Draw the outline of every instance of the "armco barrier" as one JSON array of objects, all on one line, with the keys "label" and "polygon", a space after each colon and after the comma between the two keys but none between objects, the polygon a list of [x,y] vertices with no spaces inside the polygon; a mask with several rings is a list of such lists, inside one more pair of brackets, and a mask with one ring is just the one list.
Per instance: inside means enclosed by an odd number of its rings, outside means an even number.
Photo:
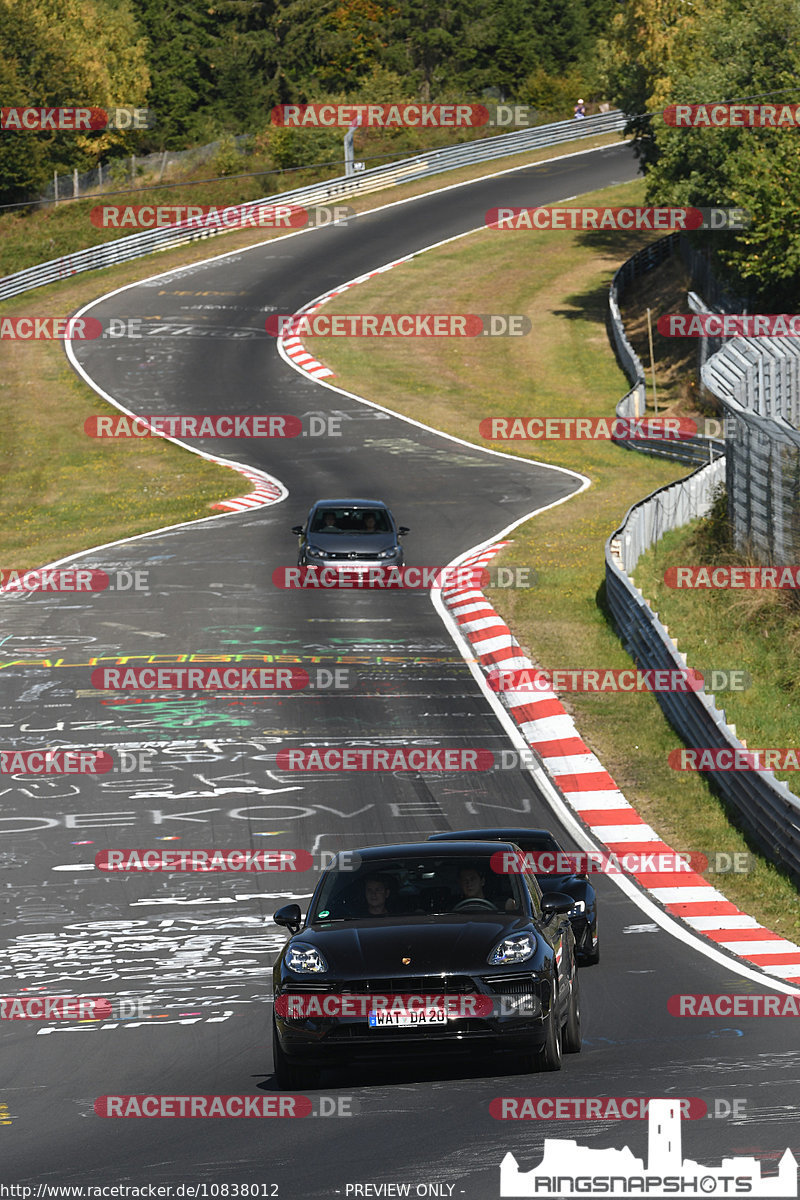
[{"label": "armco barrier", "polygon": [[[633,279],[657,267],[678,250],[690,253],[680,234],[675,233],[649,244],[626,261],[615,273],[609,290],[608,309],[608,328],[618,359],[632,386],[616,407],[616,415],[621,418],[637,418],[645,415],[646,395],[646,384],[643,366],[626,336],[619,308],[619,300]],[[617,443],[625,448],[684,463],[697,465],[710,462],[724,453],[724,442],[714,439],[697,436],[670,443],[654,439],[638,439],[623,440]]]},{"label": "armco barrier", "polygon": [[725,450],[728,463],[728,511],[736,550],[753,552],[762,562],[795,563],[800,555],[800,349],[793,338],[736,338],[725,343],[705,364],[702,370],[703,384],[721,400],[729,429]]},{"label": "armco barrier", "polygon": [[[660,489],[633,506],[605,545],[607,603],[624,645],[639,667],[681,669],[687,666],[686,659],[630,577],[640,555],[667,531],[708,512],[716,487],[725,480],[725,461],[722,457],[681,480]],[[768,858],[786,867],[795,879],[800,880],[800,800],[771,772],[712,772],[706,773],[726,802],[734,811],[738,822]],[[654,693],[673,727],[689,747],[745,748],[710,695],[702,692]],[[676,771],[676,787],[681,785]]]},{"label": "armco barrier", "polygon": [[[617,110],[578,121],[569,120],[444,148],[347,176],[342,176],[302,188],[229,207],[246,211],[264,205],[290,202],[305,206],[339,202],[389,186],[409,182],[466,166],[611,132],[622,132],[626,123],[626,116]],[[191,228],[185,223],[130,235],[25,269],[0,279],[0,300],[82,272],[106,267],[179,245],[219,234]]]}]

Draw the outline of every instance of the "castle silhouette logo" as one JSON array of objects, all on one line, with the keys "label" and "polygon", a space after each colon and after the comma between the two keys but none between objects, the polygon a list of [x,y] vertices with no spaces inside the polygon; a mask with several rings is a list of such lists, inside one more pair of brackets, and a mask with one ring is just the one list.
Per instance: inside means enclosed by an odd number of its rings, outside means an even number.
[{"label": "castle silhouette logo", "polygon": [[697,1198],[705,1196],[798,1197],[797,1161],[788,1147],[780,1160],[777,1176],[762,1177],[760,1162],[754,1158],[738,1157],[723,1159],[720,1168],[710,1168],[682,1157],[680,1100],[652,1099],[649,1104],[648,1153],[647,1166],[626,1147],[622,1149],[594,1149],[580,1145],[574,1140],[545,1139],[541,1165],[523,1173],[510,1151],[500,1165],[500,1197],[584,1197],[588,1195],[665,1197],[690,1196]]}]

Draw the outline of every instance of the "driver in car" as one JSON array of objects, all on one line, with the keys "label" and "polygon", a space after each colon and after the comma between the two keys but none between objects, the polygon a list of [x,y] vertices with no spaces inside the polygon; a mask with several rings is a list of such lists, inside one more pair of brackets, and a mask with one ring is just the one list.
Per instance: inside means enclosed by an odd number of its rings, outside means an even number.
[{"label": "driver in car", "polygon": [[458,875],[459,885],[462,894],[461,899],[488,899],[484,894],[485,877],[476,867],[466,866],[460,869]]},{"label": "driver in car", "polygon": [[390,889],[386,881],[377,876],[370,876],[364,882],[364,893],[367,909],[367,915],[373,917],[390,915],[387,909],[386,904],[390,894]]},{"label": "driver in car", "polygon": [[[459,869],[458,876],[461,897],[456,907],[467,906],[468,901],[484,902],[480,907],[499,909],[503,905],[502,897],[497,904],[491,897],[487,897],[484,892],[485,876],[476,866],[467,865]],[[513,898],[508,897],[504,905],[506,911],[517,911],[517,905]]]}]

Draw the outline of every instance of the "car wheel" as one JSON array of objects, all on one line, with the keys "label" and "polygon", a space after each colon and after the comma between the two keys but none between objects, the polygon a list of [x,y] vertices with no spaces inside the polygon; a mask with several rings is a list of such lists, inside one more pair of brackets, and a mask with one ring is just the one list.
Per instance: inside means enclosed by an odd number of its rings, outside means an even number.
[{"label": "car wheel", "polygon": [[581,1049],[581,1025],[580,1000],[577,973],[573,979],[567,1022],[565,1024],[562,1037],[562,1045],[564,1053],[578,1053]]},{"label": "car wheel", "polygon": [[562,1046],[561,1029],[559,1024],[555,1007],[552,1007],[546,1022],[546,1040],[538,1054],[537,1068],[542,1071],[557,1071],[562,1069]]},{"label": "car wheel", "polygon": [[[593,948],[581,955],[580,961],[580,965],[596,965],[600,960],[600,948],[599,939],[597,939]],[[595,926],[588,940],[591,947],[592,937],[597,938],[597,927]]]},{"label": "car wheel", "polygon": [[317,1068],[293,1063],[286,1055],[281,1047],[275,1022],[273,1017],[273,1053],[274,1075],[279,1090],[300,1091],[316,1087],[319,1081],[319,1072]]}]

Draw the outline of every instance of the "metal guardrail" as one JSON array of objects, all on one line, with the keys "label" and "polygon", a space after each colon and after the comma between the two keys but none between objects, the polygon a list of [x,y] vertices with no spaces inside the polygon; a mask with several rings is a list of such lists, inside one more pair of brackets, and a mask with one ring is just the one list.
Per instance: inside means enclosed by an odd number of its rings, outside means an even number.
[{"label": "metal guardrail", "polygon": [[[715,489],[725,478],[725,459],[719,459],[683,479],[660,489],[633,506],[605,545],[607,603],[624,645],[639,666],[656,669],[683,669],[688,665],[667,630],[635,585],[629,575],[640,555],[667,531],[709,511]],[[770,771],[715,771],[704,773],[735,813],[739,824],[769,859],[785,867],[796,880],[800,880],[800,799]],[[701,692],[654,693],[669,722],[689,747],[745,749],[711,695]]]},{"label": "metal guardrail", "polygon": [[[728,494],[737,492],[730,479],[731,438],[712,444],[726,450],[725,454],[685,478],[661,488],[633,506],[605,545],[605,580],[608,607],[625,648],[639,666],[650,669],[685,669],[687,660],[630,577],[640,556],[669,530],[679,527],[709,511],[716,488],[728,478]],[[800,799],[771,772],[707,772],[710,782],[736,814],[738,822],[769,859],[785,867],[796,880],[800,880]],[[711,695],[701,692],[654,693],[669,722],[689,747],[745,749]],[[639,416],[644,399],[644,376],[642,367],[625,334],[618,307],[619,286],[666,259],[680,245],[675,234],[649,246],[639,263],[635,254],[615,275],[609,299],[610,330],[619,358],[635,385],[617,407],[618,415]],[[722,398],[726,412],[745,411],[733,395],[750,396],[759,379],[757,364],[738,339],[710,359],[703,369],[703,383]],[[783,389],[791,383],[790,375],[779,376],[780,387],[762,388],[761,397],[789,396]],[[765,426],[776,423],[751,412],[744,419]],[[711,311],[694,295],[689,302],[694,311]],[[800,447],[800,433],[792,431]]]},{"label": "metal guardrail", "polygon": [[[617,417],[636,418],[644,416],[646,411],[646,384],[643,366],[626,335],[618,303],[626,289],[634,279],[660,265],[685,245],[680,234],[675,233],[649,244],[626,261],[615,273],[609,290],[608,309],[608,328],[618,359],[632,386],[616,407]],[[697,436],[674,442],[652,439],[621,440],[616,443],[628,449],[679,462],[698,465],[712,461],[724,453],[724,441]]]},{"label": "metal guardrail", "polygon": [[800,349],[792,339],[737,338],[724,344],[703,366],[701,376],[704,385],[721,400],[726,420],[726,456],[728,464],[728,511],[736,550],[752,553],[766,562],[789,563],[800,561],[800,377]]},{"label": "metal guardrail", "polygon": [[[291,202],[302,206],[338,202],[396,184],[409,182],[459,168],[609,132],[622,132],[626,123],[626,115],[616,110],[578,121],[572,119],[444,148],[347,176],[341,176],[316,184],[227,207],[222,213],[238,210],[244,212],[266,205]],[[68,278],[80,272],[99,269],[193,241],[219,235],[225,231],[199,230],[184,223],[126,236],[25,269],[0,279],[0,301],[46,284]]]}]

